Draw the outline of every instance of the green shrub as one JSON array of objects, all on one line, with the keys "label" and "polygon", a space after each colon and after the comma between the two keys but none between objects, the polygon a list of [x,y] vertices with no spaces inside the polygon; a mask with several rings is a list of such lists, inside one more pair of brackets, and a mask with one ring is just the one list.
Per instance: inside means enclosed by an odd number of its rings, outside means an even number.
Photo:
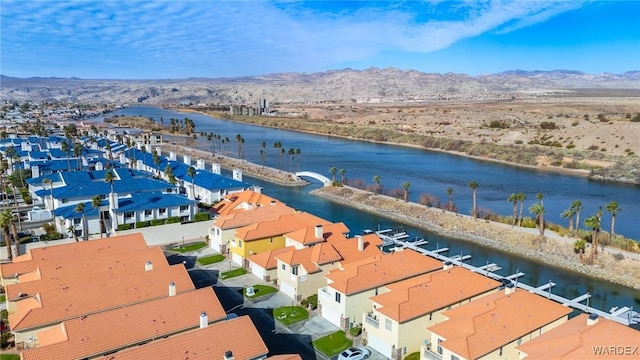
[{"label": "green shrub", "polygon": [[31,243],[33,240],[32,236],[30,236],[20,237],[19,242],[20,244]]},{"label": "green shrub", "polygon": [[178,216],[174,216],[166,219],[166,223],[169,224],[175,223],[179,223],[181,222],[181,218]]},{"label": "green shrub", "polygon": [[196,213],[194,216],[194,221],[197,222],[206,221],[210,219],[210,214],[207,212],[202,212],[200,213]]},{"label": "green shrub", "polygon": [[310,295],[312,296],[307,297],[308,305],[312,310],[315,310],[317,308],[318,300],[318,295],[316,294]]},{"label": "green shrub", "polygon": [[541,129],[549,130],[553,130],[558,128],[557,124],[554,122],[549,121],[545,121],[540,124]]},{"label": "green shrub", "polygon": [[127,230],[131,229],[132,228],[132,224],[119,224],[117,228],[118,231]]},{"label": "green shrub", "polygon": [[136,222],[135,224],[135,228],[140,228],[149,227],[150,225],[150,221],[143,221],[139,222]]},{"label": "green shrub", "polygon": [[55,232],[51,233],[49,233],[42,235],[41,234],[40,240],[43,241],[59,240],[63,238],[63,234]]},{"label": "green shrub", "polygon": [[150,225],[153,226],[157,226],[166,224],[165,223],[165,219],[154,219],[150,221]]},{"label": "green shrub", "polygon": [[360,327],[353,327],[349,330],[349,334],[354,337],[356,337],[360,335],[362,331],[362,328]]}]

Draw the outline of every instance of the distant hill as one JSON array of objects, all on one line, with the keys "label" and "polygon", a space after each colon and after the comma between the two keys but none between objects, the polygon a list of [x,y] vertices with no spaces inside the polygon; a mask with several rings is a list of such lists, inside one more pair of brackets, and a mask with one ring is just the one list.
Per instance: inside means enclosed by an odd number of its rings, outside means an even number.
[{"label": "distant hill", "polygon": [[423,97],[429,94],[457,94],[508,93],[526,91],[543,91],[589,89],[626,89],[630,93],[640,95],[640,71],[631,71],[621,74],[587,74],[577,71],[568,70],[538,71],[513,70],[495,74],[485,74],[474,76],[455,73],[427,73],[411,70],[369,68],[364,70],[343,69],[314,73],[279,73],[254,76],[227,78],[201,78],[145,80],[96,80],[72,78],[19,78],[0,76],[0,95],[3,100],[106,102],[131,103],[141,102],[158,105],[178,103],[188,101],[193,103],[250,104],[263,97],[271,102],[292,103],[311,103],[327,101],[343,102],[348,101],[403,101]]}]

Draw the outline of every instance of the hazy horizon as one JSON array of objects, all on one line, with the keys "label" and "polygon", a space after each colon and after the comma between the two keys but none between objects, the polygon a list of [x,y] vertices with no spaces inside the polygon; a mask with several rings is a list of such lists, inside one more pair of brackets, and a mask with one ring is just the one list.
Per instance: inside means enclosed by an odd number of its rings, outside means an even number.
[{"label": "hazy horizon", "polygon": [[640,29],[636,23],[640,1],[508,1],[486,2],[442,1],[377,2],[355,1],[342,2],[320,1],[303,2],[279,1],[208,2],[194,1],[26,1],[4,0],[0,4],[0,75],[22,78],[39,77],[77,78],[89,80],[147,80],[243,77],[292,72],[308,74],[343,69],[394,68],[429,73],[492,74],[515,70],[532,71],[550,71],[562,69],[590,74],[619,74],[640,69]]}]

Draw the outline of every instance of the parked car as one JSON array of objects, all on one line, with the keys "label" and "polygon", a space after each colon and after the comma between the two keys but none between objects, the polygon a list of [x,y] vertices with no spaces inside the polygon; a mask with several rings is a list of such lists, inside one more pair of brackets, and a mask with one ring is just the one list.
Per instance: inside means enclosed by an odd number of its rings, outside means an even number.
[{"label": "parked car", "polygon": [[367,359],[371,354],[371,353],[368,349],[361,347],[352,347],[345,350],[338,356],[338,360],[358,360]]}]

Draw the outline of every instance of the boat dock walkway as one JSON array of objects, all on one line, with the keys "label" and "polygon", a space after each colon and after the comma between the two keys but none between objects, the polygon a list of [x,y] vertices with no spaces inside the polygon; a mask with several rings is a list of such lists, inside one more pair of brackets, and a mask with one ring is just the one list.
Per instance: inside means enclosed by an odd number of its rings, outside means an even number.
[{"label": "boat dock walkway", "polygon": [[444,262],[448,261],[454,264],[472,271],[502,282],[512,282],[515,286],[573,308],[588,313],[592,313],[628,326],[632,324],[640,324],[640,313],[634,311],[632,307],[613,308],[610,313],[596,308],[589,307],[589,300],[591,296],[589,293],[584,294],[572,299],[566,298],[552,293],[552,289],[556,284],[551,281],[538,287],[534,287],[518,281],[518,279],[526,274],[518,271],[514,274],[504,276],[494,273],[502,268],[494,263],[488,263],[485,265],[477,267],[473,265],[465,263],[464,261],[470,259],[471,255],[458,254],[450,257],[440,254],[448,251],[448,248],[439,248],[432,251],[421,247],[414,242],[410,242],[397,239],[394,239],[397,251],[399,247],[410,249]]}]

